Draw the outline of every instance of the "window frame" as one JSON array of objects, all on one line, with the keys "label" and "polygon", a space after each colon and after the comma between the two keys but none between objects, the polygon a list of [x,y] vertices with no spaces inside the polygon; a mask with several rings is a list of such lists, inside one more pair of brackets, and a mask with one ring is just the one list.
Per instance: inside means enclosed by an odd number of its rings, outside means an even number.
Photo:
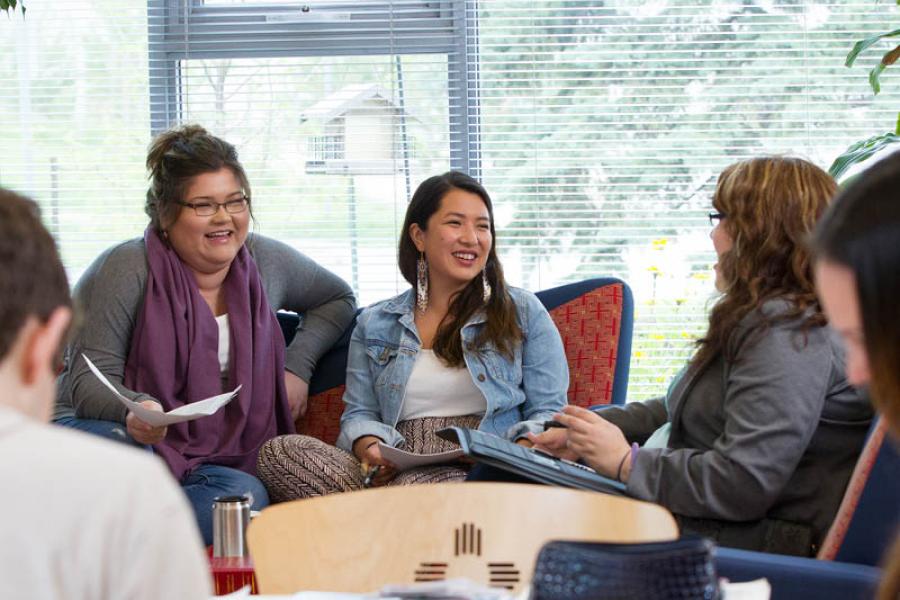
[{"label": "window frame", "polygon": [[[260,3],[208,6],[201,0],[147,0],[148,20],[148,68],[151,135],[155,135],[183,121],[183,95],[180,62],[187,59],[268,58],[287,57],[428,54],[445,54],[448,60],[448,86],[450,149],[450,167],[480,177],[477,47],[477,0],[402,0],[399,13],[393,0],[368,0],[274,4]],[[372,36],[367,44],[355,48],[345,42],[364,31]],[[306,23],[304,14],[314,15]]]}]

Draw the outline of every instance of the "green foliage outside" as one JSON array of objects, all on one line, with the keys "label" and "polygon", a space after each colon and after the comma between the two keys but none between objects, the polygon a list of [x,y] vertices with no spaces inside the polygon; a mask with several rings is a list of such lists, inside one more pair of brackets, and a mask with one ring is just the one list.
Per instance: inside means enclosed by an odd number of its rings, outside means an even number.
[{"label": "green foliage outside", "polygon": [[0,11],[5,11],[8,15],[11,11],[15,13],[17,6],[21,11],[22,15],[24,16],[26,11],[26,7],[24,3],[20,0],[0,0]]}]

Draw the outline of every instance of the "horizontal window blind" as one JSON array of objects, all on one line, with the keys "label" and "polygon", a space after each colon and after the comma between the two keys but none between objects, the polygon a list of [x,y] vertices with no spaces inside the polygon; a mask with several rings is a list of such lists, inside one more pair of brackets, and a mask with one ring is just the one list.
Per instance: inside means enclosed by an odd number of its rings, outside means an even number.
[{"label": "horizontal window blind", "polygon": [[470,4],[469,35],[478,39],[480,150],[483,181],[501,205],[500,242],[510,278],[533,290],[593,276],[616,275],[628,282],[634,290],[636,313],[629,400],[660,395],[703,333],[714,290],[711,269],[714,260],[707,217],[718,172],[731,162],[764,153],[796,153],[826,167],[851,142],[891,128],[899,105],[896,86],[887,83],[877,100],[868,91],[865,68],[845,69],[842,60],[854,41],[899,20],[896,7],[869,1],[830,2],[793,0],[748,2],[529,0],[494,0]]},{"label": "horizontal window blind", "polygon": [[101,250],[144,231],[145,151],[153,135],[172,125],[191,121],[236,144],[251,181],[256,232],[286,241],[347,279],[364,305],[406,289],[396,269],[396,242],[408,198],[422,178],[455,167],[482,179],[496,202],[499,252],[511,283],[535,290],[594,276],[618,275],[633,287],[637,312],[630,398],[644,398],[661,393],[702,332],[713,291],[707,213],[717,173],[730,162],[763,153],[798,153],[825,167],[851,142],[893,127],[900,91],[888,72],[881,96],[871,97],[865,77],[877,54],[865,55],[856,69],[843,68],[843,58],[854,40],[889,28],[900,19],[896,6],[871,0],[664,1],[506,0],[323,0],[316,2],[213,0],[50,0],[29,3],[27,14],[0,20],[5,59],[0,62],[0,184],[36,197],[74,281]]}]

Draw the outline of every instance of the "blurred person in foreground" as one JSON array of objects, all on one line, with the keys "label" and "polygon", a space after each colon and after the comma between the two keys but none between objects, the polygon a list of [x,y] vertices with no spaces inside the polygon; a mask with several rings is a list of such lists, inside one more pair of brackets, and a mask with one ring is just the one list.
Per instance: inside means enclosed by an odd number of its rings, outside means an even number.
[{"label": "blurred person in foreground", "polygon": [[39,220],[37,207],[32,201],[0,188],[0,471],[4,480],[0,531],[0,598],[97,600],[125,598],[155,600],[160,598],[205,599],[211,594],[209,568],[188,503],[158,458],[135,449],[122,448],[108,441],[47,425],[54,399],[59,350],[72,316],[68,284],[54,242]]},{"label": "blurred person in foreground", "polygon": [[736,162],[720,174],[712,202],[711,237],[718,261],[715,267],[716,287],[721,294],[710,312],[708,329],[691,360],[670,384],[666,397],[593,411],[568,406],[557,418],[567,426],[531,438],[537,445],[564,456],[581,460],[600,473],[624,481],[631,496],[661,504],[673,512],[683,530],[705,535],[726,546],[802,556],[814,556],[832,522],[865,439],[872,417],[871,405],[845,379],[841,339],[827,325],[813,284],[812,263],[805,241],[837,191],[834,180],[818,167],[803,159],[774,156]]},{"label": "blurred person in foreground", "polygon": [[[815,271],[817,288],[830,323],[844,339],[848,380],[855,386],[871,388],[873,399],[894,437],[894,444],[900,433],[900,194],[900,153],[895,153],[866,171],[838,195],[834,204],[817,228],[813,241],[816,258]],[[895,600],[900,597],[900,536],[884,562],[885,572],[878,595],[879,600]]]}]

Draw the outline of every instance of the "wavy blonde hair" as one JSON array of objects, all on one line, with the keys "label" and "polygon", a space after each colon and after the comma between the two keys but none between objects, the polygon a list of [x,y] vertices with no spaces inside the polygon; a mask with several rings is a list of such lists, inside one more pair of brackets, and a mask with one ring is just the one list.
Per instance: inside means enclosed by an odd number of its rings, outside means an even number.
[{"label": "wavy blonde hair", "polygon": [[724,293],[712,308],[707,333],[699,342],[692,364],[693,369],[701,369],[720,353],[728,360],[735,359],[730,354],[728,340],[742,319],[772,299],[786,299],[792,307],[789,311],[760,319],[752,335],[761,335],[772,322],[793,319],[813,309],[805,323],[805,327],[822,326],[826,321],[815,293],[810,253],[806,245],[806,240],[838,189],[833,178],[817,166],[801,158],[771,156],[750,159],[730,165],[719,176],[712,205],[725,216],[721,224],[732,240],[732,248],[720,257],[719,268]]}]

